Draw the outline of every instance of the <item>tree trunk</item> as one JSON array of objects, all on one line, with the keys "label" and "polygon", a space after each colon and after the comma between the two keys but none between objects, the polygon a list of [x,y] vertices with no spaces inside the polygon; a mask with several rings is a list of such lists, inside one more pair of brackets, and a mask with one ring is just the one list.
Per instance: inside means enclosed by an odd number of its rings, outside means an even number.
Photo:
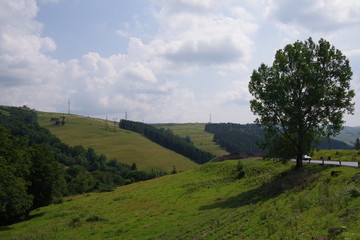
[{"label": "tree trunk", "polygon": [[303,164],[302,159],[302,155],[297,155],[296,162],[296,169],[297,169],[301,168]]}]

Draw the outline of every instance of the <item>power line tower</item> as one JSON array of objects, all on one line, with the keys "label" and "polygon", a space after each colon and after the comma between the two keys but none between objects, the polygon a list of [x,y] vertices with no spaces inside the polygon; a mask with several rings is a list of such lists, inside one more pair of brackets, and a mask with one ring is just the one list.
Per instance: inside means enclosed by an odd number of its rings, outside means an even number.
[{"label": "power line tower", "polygon": [[127,112],[125,112],[125,120],[127,120]]}]

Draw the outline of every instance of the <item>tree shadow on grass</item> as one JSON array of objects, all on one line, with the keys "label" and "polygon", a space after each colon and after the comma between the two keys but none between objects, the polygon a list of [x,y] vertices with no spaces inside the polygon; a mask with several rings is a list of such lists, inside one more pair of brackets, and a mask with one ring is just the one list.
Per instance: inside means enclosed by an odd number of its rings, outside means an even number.
[{"label": "tree shadow on grass", "polygon": [[326,167],[313,165],[314,166],[305,166],[301,169],[297,169],[293,168],[287,171],[281,173],[276,176],[269,182],[265,183],[259,187],[239,194],[239,195],[232,197],[222,201],[221,200],[208,205],[201,206],[198,210],[205,210],[219,208],[235,208],[251,204],[255,204],[259,202],[263,202],[276,197],[280,195],[286,191],[296,188],[300,189],[298,190],[304,189],[320,176],[320,172],[326,169]]},{"label": "tree shadow on grass", "polygon": [[5,231],[11,230],[14,228],[7,226],[0,226],[0,232]]},{"label": "tree shadow on grass", "polygon": [[33,214],[28,216],[23,220],[14,221],[12,222],[8,225],[6,225],[0,226],[0,232],[5,231],[11,230],[14,228],[10,226],[12,225],[10,224],[14,224],[22,222],[28,221],[34,218],[40,217],[44,215],[43,211],[42,213]]}]

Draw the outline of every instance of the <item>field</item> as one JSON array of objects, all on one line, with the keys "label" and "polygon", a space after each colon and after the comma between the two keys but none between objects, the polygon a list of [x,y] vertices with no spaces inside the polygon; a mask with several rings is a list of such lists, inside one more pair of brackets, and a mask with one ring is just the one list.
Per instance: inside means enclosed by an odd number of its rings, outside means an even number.
[{"label": "field", "polygon": [[193,142],[195,146],[202,150],[209,152],[217,156],[220,156],[228,154],[225,150],[223,150],[214,142],[213,141],[213,134],[204,131],[205,127],[205,123],[188,123],[184,124],[154,124],[155,127],[160,128],[168,129],[172,130],[174,134],[184,137],[189,136]]},{"label": "field", "polygon": [[176,171],[182,171],[192,169],[198,165],[187,158],[150,141],[139,134],[116,127],[112,122],[99,119],[95,119],[82,116],[65,114],[66,123],[62,126],[56,126],[54,121],[50,121],[51,118],[61,117],[59,113],[52,113],[38,112],[38,117],[40,125],[48,129],[65,143],[71,146],[80,145],[94,148],[97,153],[101,153],[106,155],[108,159],[117,159],[118,161],[130,164],[135,163],[139,169],[143,169],[157,167],[167,171],[171,171],[175,165]]},{"label": "field", "polygon": [[320,160],[322,157],[324,160],[343,161],[354,161],[352,162],[360,161],[360,151],[358,150],[321,150],[317,151],[312,155],[312,159],[316,160]]},{"label": "field", "polygon": [[[314,165],[306,165],[302,170],[294,171],[292,163],[284,165],[278,162],[257,160],[242,160],[242,166],[236,161],[209,163],[192,170],[147,181],[119,187],[112,192],[86,194],[65,198],[63,203],[52,205],[33,211],[30,220],[16,224],[0,228],[0,240],[37,239],[151,239],[312,239],[320,237],[329,237],[324,239],[360,239],[360,170],[355,168],[337,167],[330,168]],[[246,175],[240,179],[235,178],[242,169]]]}]

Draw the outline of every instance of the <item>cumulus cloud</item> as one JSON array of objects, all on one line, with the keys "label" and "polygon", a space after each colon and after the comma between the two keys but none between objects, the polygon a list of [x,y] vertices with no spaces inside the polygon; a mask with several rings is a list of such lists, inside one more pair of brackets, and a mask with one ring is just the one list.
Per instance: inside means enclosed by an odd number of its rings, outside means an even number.
[{"label": "cumulus cloud", "polygon": [[183,12],[188,12],[199,13],[206,12],[213,9],[218,6],[219,6],[219,1],[213,0],[154,0],[154,2],[164,7],[161,10],[163,14],[169,14]]},{"label": "cumulus cloud", "polygon": [[0,86],[13,86],[37,84],[45,83],[43,81],[54,81],[58,72],[61,71],[62,65],[57,61],[49,58],[44,53],[55,50],[56,46],[55,42],[50,38],[41,36],[41,24],[33,20],[37,13],[38,9],[35,1],[27,1],[0,1],[0,20]]},{"label": "cumulus cloud", "polygon": [[147,61],[141,61],[141,57],[131,59],[125,55],[114,55],[107,58],[101,57],[99,53],[90,52],[77,59],[73,59],[67,62],[61,62],[46,54],[57,49],[54,39],[42,36],[42,24],[33,19],[37,16],[38,7],[35,0],[19,0],[17,1],[0,1],[0,87],[1,103],[11,105],[30,105],[45,110],[63,109],[68,99],[72,98],[72,109],[81,113],[93,114],[97,112],[121,111],[125,109],[141,112],[153,110],[153,102],[157,103],[156,96],[167,83],[159,83],[156,75],[148,65]]},{"label": "cumulus cloud", "polygon": [[312,31],[332,31],[347,26],[355,25],[360,23],[360,2],[356,0],[340,1],[342,0],[311,0],[299,1],[279,0],[271,1],[271,3],[267,10],[266,16],[276,20],[284,24],[291,24],[303,27]]},{"label": "cumulus cloud", "polygon": [[227,9],[233,12],[233,16],[225,16],[221,14],[217,14],[217,7],[223,7],[219,1],[212,1],[208,0],[200,1],[184,1],[157,1],[162,3],[161,8],[157,15],[158,22],[160,23],[160,28],[164,30],[153,42],[148,45],[149,48],[158,48],[152,52],[155,52],[167,62],[171,67],[192,67],[190,68],[205,66],[223,66],[236,63],[245,62],[250,59],[253,48],[253,43],[250,36],[256,31],[258,27],[251,15],[244,8],[231,9]]}]

